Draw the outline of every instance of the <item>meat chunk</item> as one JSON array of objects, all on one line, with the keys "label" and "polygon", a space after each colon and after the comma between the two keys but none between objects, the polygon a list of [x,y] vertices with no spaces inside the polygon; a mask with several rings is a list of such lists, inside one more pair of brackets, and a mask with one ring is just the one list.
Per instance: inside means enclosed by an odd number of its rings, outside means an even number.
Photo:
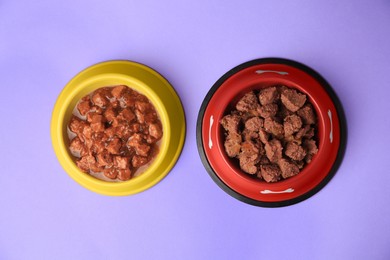
[{"label": "meat chunk", "polygon": [[149,125],[149,135],[153,137],[157,140],[161,139],[162,135],[163,135],[162,130],[159,124],[155,123]]},{"label": "meat chunk", "polygon": [[307,104],[302,107],[302,108],[297,111],[297,113],[301,118],[304,124],[311,125],[309,124],[314,124],[316,123],[316,119],[312,106],[309,104]]},{"label": "meat chunk", "polygon": [[261,165],[260,167],[260,171],[259,173],[264,180],[269,183],[270,182],[276,182],[280,180],[281,178],[281,171],[277,165],[273,164],[268,164],[264,165]]},{"label": "meat chunk", "polygon": [[225,142],[224,143],[225,150],[228,156],[231,157],[235,157],[239,154],[241,147],[242,138],[240,134],[236,133],[229,133],[226,138]]},{"label": "meat chunk", "polygon": [[276,163],[282,158],[282,152],[283,148],[280,141],[276,139],[274,139],[265,144],[265,152],[267,157],[271,162]]},{"label": "meat chunk", "polygon": [[306,155],[306,151],[301,146],[294,142],[288,142],[286,146],[285,153],[288,157],[296,161],[299,161],[304,159]]},{"label": "meat chunk", "polygon": [[310,127],[310,125],[306,125],[298,131],[295,136],[295,140],[296,140],[300,142],[303,137],[307,138],[308,139],[312,139],[310,138],[314,137],[314,128]]},{"label": "meat chunk", "polygon": [[140,155],[136,155],[132,157],[132,166],[136,168],[140,167],[148,163],[149,162],[148,157],[138,156]]},{"label": "meat chunk", "polygon": [[303,143],[303,147],[305,150],[307,154],[305,158],[305,160],[307,163],[311,162],[312,159],[314,155],[318,153],[318,149],[315,141],[311,139],[307,140],[306,139]]},{"label": "meat chunk", "polygon": [[95,157],[91,155],[87,155],[82,157],[78,161],[77,159],[76,164],[80,170],[81,169],[84,172],[88,172],[93,166],[96,162]]},{"label": "meat chunk", "polygon": [[69,129],[73,132],[77,134],[82,133],[83,128],[87,125],[86,122],[75,116],[72,116],[69,125]]},{"label": "meat chunk", "polygon": [[123,85],[120,85],[113,87],[111,91],[112,96],[116,98],[117,99],[121,98],[121,97],[123,93],[127,88],[127,87]]},{"label": "meat chunk", "polygon": [[94,114],[91,119],[90,125],[92,132],[103,132],[105,130],[105,126],[104,121],[105,123],[105,119],[102,115]]},{"label": "meat chunk", "polygon": [[130,169],[128,168],[124,169],[118,169],[118,173],[117,177],[122,181],[126,181],[130,179],[131,179],[131,175],[132,173]]},{"label": "meat chunk", "polygon": [[150,146],[144,142],[143,138],[141,134],[133,134],[128,140],[127,144],[129,147],[133,147],[135,150],[137,155],[144,156],[148,156],[150,150]]},{"label": "meat chunk", "polygon": [[292,114],[292,115],[285,117],[283,125],[284,129],[285,136],[289,136],[300,130],[300,129],[302,126],[302,122],[300,117],[295,114]]},{"label": "meat chunk", "polygon": [[116,168],[112,167],[110,168],[105,168],[103,171],[104,176],[106,176],[108,178],[112,179],[116,179],[118,174],[118,170]]},{"label": "meat chunk", "polygon": [[271,118],[266,118],[264,121],[264,130],[269,133],[275,136],[280,138],[283,137],[284,133],[284,130],[283,125],[276,121],[275,119]]},{"label": "meat chunk", "polygon": [[256,174],[258,170],[257,166],[256,165],[258,162],[260,158],[260,151],[258,146],[254,143],[250,141],[245,141],[241,146],[241,151],[239,155],[239,160],[241,169],[246,172],[250,174]]},{"label": "meat chunk", "polygon": [[272,117],[275,116],[278,110],[278,105],[273,103],[269,104],[267,104],[260,107],[259,112],[260,116],[264,118]]},{"label": "meat chunk", "polygon": [[304,104],[306,101],[306,95],[298,93],[296,90],[292,89],[284,89],[281,94],[281,100],[287,109],[293,112],[295,112],[301,108]]},{"label": "meat chunk", "polygon": [[87,150],[84,144],[80,139],[80,138],[76,136],[77,137],[73,138],[70,144],[69,148],[72,154],[76,157],[80,157],[86,154]]},{"label": "meat chunk", "polygon": [[125,169],[129,168],[130,164],[130,162],[129,158],[122,156],[115,156],[114,159],[114,165],[119,169]]},{"label": "meat chunk", "polygon": [[270,87],[260,90],[259,94],[259,98],[260,104],[264,106],[265,105],[269,104],[274,103],[279,100],[280,96],[278,91],[276,87]]},{"label": "meat chunk", "polygon": [[236,105],[236,109],[239,111],[244,112],[248,112],[249,114],[257,116],[259,113],[260,105],[256,96],[253,91],[246,94],[240,99]]},{"label": "meat chunk", "polygon": [[223,127],[227,132],[232,133],[238,133],[239,124],[241,120],[240,116],[236,114],[230,114],[223,117],[220,122]]},{"label": "meat chunk", "polygon": [[245,129],[246,129],[253,132],[258,132],[263,126],[263,119],[262,119],[258,117],[253,117],[249,119],[245,122]]},{"label": "meat chunk", "polygon": [[137,101],[135,103],[135,108],[139,110],[140,112],[145,113],[151,109],[151,104],[149,102],[145,102]]},{"label": "meat chunk", "polygon": [[121,140],[117,137],[114,137],[108,144],[106,148],[108,152],[115,155],[120,153],[120,149],[122,145],[122,144]]},{"label": "meat chunk", "polygon": [[82,100],[77,106],[77,108],[79,112],[82,116],[84,116],[90,111],[91,107],[91,105],[89,99],[85,100]]},{"label": "meat chunk", "polygon": [[118,115],[118,119],[121,120],[129,122],[132,122],[135,118],[136,117],[134,113],[129,109],[123,109]]},{"label": "meat chunk", "polygon": [[92,99],[93,104],[101,108],[105,107],[109,102],[109,100],[105,97],[103,93],[98,92],[98,93],[93,94]]},{"label": "meat chunk", "polygon": [[97,157],[97,161],[99,165],[100,166],[107,166],[111,167],[113,164],[113,158],[111,154],[106,150],[101,151],[103,152],[97,154],[96,159]]},{"label": "meat chunk", "polygon": [[279,162],[279,167],[282,173],[282,177],[285,179],[292,177],[299,173],[299,167],[294,163],[285,159],[281,159]]}]

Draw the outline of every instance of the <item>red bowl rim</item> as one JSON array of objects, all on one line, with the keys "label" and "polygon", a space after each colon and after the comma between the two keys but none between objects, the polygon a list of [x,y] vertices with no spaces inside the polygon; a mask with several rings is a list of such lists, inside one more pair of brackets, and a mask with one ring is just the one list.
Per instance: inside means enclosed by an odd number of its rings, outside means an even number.
[{"label": "red bowl rim", "polygon": [[[335,174],[341,163],[345,151],[347,136],[346,122],[341,103],[331,87],[322,76],[312,69],[295,61],[278,58],[264,58],[246,62],[232,69],[223,75],[213,86],[207,94],[199,111],[197,123],[197,143],[199,155],[207,171],[213,180],[228,194],[248,204],[265,207],[278,207],[291,205],[311,197],[325,186]],[[250,89],[258,88],[260,84],[265,85],[283,84],[296,88],[307,95],[316,110],[319,123],[319,152],[300,174],[289,179],[276,183],[269,184],[252,178],[242,173],[231,163],[231,159],[227,157],[223,149],[223,141],[220,134],[219,120],[234,97],[239,93],[246,92]],[[332,130],[333,138],[331,143],[328,134]],[[310,83],[310,89],[304,88]],[[329,119],[327,113],[332,114]],[[209,142],[215,145],[210,146]]]}]

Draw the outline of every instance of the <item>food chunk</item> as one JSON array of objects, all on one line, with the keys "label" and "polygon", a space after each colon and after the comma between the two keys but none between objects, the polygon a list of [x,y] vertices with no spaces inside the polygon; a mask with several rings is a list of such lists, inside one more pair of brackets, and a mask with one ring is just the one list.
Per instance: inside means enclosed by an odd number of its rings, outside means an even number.
[{"label": "food chunk", "polygon": [[285,153],[288,157],[296,161],[300,161],[304,159],[306,155],[306,151],[303,148],[303,147],[294,142],[288,142],[286,146]]},{"label": "food chunk", "polygon": [[105,180],[117,180],[124,181],[130,179],[133,174],[137,172],[138,168],[153,160],[158,153],[159,149],[157,143],[163,136],[162,124],[154,107],[147,97],[123,85],[119,85],[112,87],[104,87],[98,89],[81,99],[76,106],[77,110],[70,120],[68,126],[69,130],[73,133],[69,135],[69,150],[72,154],[75,160],[76,165],[83,171],[96,177]]},{"label": "food chunk", "polygon": [[314,109],[305,95],[295,89],[282,86],[272,86],[263,88],[258,91],[254,90],[247,93],[238,101],[235,107],[220,120],[221,127],[224,134],[224,149],[228,157],[237,160],[242,171],[259,179],[266,182],[276,182],[296,175],[309,163],[318,151],[316,140],[317,121]]},{"label": "food chunk", "polygon": [[243,112],[247,112],[250,114],[254,115],[258,115],[259,113],[260,105],[256,96],[253,91],[246,94],[240,99],[236,105],[236,109],[239,111]]},{"label": "food chunk", "polygon": [[300,129],[302,126],[302,121],[300,117],[294,114],[291,115],[284,118],[284,122],[283,124],[285,136],[289,136],[300,130]]},{"label": "food chunk", "polygon": [[296,164],[291,162],[291,161],[285,159],[281,159],[279,162],[279,166],[282,173],[282,177],[285,179],[289,178],[299,173],[299,168]]},{"label": "food chunk", "polygon": [[240,116],[237,114],[231,114],[223,117],[221,121],[221,124],[225,130],[226,131],[230,133],[238,133],[238,130],[239,124],[241,120]]},{"label": "food chunk", "polygon": [[259,95],[259,99],[260,103],[262,106],[267,105],[272,103],[276,103],[276,101],[278,101],[280,97],[280,95],[276,87],[270,87],[260,90]]},{"label": "food chunk", "polygon": [[295,112],[298,110],[303,106],[306,101],[306,95],[298,93],[295,89],[290,89],[286,88],[288,89],[284,89],[281,94],[281,100],[285,107],[289,110],[293,112]]},{"label": "food chunk", "polygon": [[312,107],[310,104],[307,104],[302,107],[302,108],[297,111],[297,113],[301,118],[304,124],[309,125],[314,124],[316,123],[316,119],[313,108]]},{"label": "food chunk", "polygon": [[269,133],[277,137],[282,137],[284,134],[284,130],[283,125],[272,118],[266,118],[264,121],[264,130]]},{"label": "food chunk", "polygon": [[280,180],[281,178],[281,171],[277,165],[273,164],[266,164],[260,166],[260,174],[262,178],[263,179],[267,182],[276,182]]}]

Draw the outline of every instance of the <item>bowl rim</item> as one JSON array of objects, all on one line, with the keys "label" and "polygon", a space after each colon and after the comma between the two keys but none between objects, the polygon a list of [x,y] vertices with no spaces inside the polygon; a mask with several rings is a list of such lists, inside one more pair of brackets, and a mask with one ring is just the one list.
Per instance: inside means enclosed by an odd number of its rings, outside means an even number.
[{"label": "bowl rim", "polygon": [[[279,207],[292,205],[302,201],[314,195],[326,185],[332,178],[341,164],[345,152],[347,137],[347,124],[342,106],[337,96],[327,81],[318,73],[304,64],[292,60],[281,58],[262,58],[249,61],[241,64],[226,72],[212,87],[207,94],[201,106],[198,114],[196,135],[198,151],[202,162],[208,173],[213,180],[220,188],[233,197],[241,201],[255,206],[268,207]],[[247,197],[233,189],[229,186],[220,178],[211,165],[209,160],[207,157],[202,139],[202,134],[204,115],[211,99],[220,86],[229,78],[239,72],[250,67],[262,64],[280,64],[290,66],[306,73],[319,83],[328,95],[333,103],[339,119],[340,131],[340,139],[339,146],[335,160],[329,172],[314,188],[299,196],[290,199],[278,201],[262,201]]]},{"label": "bowl rim", "polygon": [[[153,186],[166,176],[173,167],[180,156],[184,143],[186,131],[185,126],[185,117],[183,108],[180,99],[170,83],[157,72],[151,68],[143,64],[131,61],[123,60],[110,60],[95,64],[86,68],[73,77],[65,86],[59,95],[56,102],[52,113],[51,132],[52,144],[58,160],[68,175],[85,188],[104,195],[121,196],[134,194],[145,190]],[[88,87],[92,89],[89,93],[101,87],[108,86],[103,84],[99,87],[95,86],[101,81],[118,81],[122,83],[148,97],[156,109],[160,117],[163,127],[164,134],[162,139],[159,153],[154,159],[146,170],[140,175],[127,181],[119,182],[109,182],[98,179],[88,174],[82,172],[75,164],[68,150],[63,132],[66,122],[66,113],[70,108],[69,107],[74,100],[84,89]],[[123,66],[123,70],[131,68],[139,70],[139,75],[134,75],[131,73],[116,72],[114,68],[118,68],[118,66]],[[145,76],[142,80],[141,72],[150,77],[159,85],[151,84],[152,80],[146,83]],[[177,119],[175,116],[175,123],[170,114],[173,106],[177,112]],[[158,95],[157,87],[165,90],[164,95]],[[172,143],[177,144],[177,148],[170,145],[172,139],[174,139]],[[168,99],[173,105],[165,105]],[[174,123],[178,129],[171,127]]]}]

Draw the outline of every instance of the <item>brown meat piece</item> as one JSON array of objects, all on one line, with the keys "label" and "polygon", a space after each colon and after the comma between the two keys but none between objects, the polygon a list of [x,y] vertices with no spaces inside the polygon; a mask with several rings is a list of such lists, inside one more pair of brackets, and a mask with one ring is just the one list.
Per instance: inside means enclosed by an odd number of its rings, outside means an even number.
[{"label": "brown meat piece", "polygon": [[259,105],[258,99],[254,93],[255,92],[251,91],[243,96],[238,102],[236,105],[236,109],[239,111],[244,112],[248,112],[248,113],[256,116],[259,115],[260,103]]},{"label": "brown meat piece", "polygon": [[282,152],[283,148],[280,141],[276,139],[274,139],[265,144],[265,151],[266,155],[271,162],[275,163],[279,161],[282,157]]},{"label": "brown meat piece", "polygon": [[239,155],[239,160],[241,169],[246,172],[250,174],[256,174],[258,170],[257,166],[256,165],[258,162],[260,158],[260,151],[258,146],[254,143],[250,141],[245,141],[241,146],[241,151]]},{"label": "brown meat piece", "polygon": [[285,136],[289,136],[298,131],[299,131],[302,126],[302,122],[300,117],[294,114],[287,116],[285,119],[284,117],[284,122],[283,124]]},{"label": "brown meat piece", "polygon": [[260,90],[259,94],[259,98],[260,104],[264,106],[265,105],[269,104],[274,103],[279,100],[280,96],[278,91],[276,87],[270,87]]},{"label": "brown meat piece", "polygon": [[120,153],[120,149],[122,145],[122,143],[120,139],[116,137],[114,137],[108,144],[106,148],[109,153],[114,154],[118,154]]},{"label": "brown meat piece", "polygon": [[253,132],[258,132],[263,126],[263,119],[262,119],[258,117],[253,117],[249,119],[245,122],[245,129],[246,129]]},{"label": "brown meat piece", "polygon": [[90,126],[92,130],[92,132],[103,132],[105,129],[105,123],[104,125],[105,120],[104,116],[96,114],[94,114],[91,119]]},{"label": "brown meat piece", "polygon": [[296,164],[285,159],[281,159],[279,162],[279,167],[282,173],[282,177],[285,179],[294,176],[300,172],[299,168]]},{"label": "brown meat piece", "polygon": [[117,99],[121,98],[121,97],[123,93],[127,88],[127,87],[123,85],[120,85],[113,87],[111,91],[112,96],[116,98]]},{"label": "brown meat piece", "polygon": [[103,108],[96,106],[92,106],[90,112],[90,113],[101,114],[99,115],[103,114],[104,111]]},{"label": "brown meat piece", "polygon": [[127,142],[127,146],[132,147],[134,147],[140,143],[142,143],[143,139],[143,138],[142,134],[141,134],[138,133],[134,134],[129,138]]},{"label": "brown meat piece", "polygon": [[151,123],[155,122],[158,118],[156,111],[154,109],[152,110],[147,111],[144,117],[145,122],[147,123]]},{"label": "brown meat piece", "polygon": [[266,118],[264,121],[264,130],[269,133],[270,133],[279,138],[283,137],[284,133],[284,130],[283,125],[278,122],[274,119],[270,118]]},{"label": "brown meat piece", "polygon": [[267,182],[269,183],[272,182],[276,182],[280,180],[281,176],[281,171],[277,165],[273,164],[268,164],[266,165],[261,165],[260,167],[260,171],[258,174],[258,175],[260,174],[263,179]]},{"label": "brown meat piece", "polygon": [[240,116],[236,114],[230,114],[223,117],[220,122],[223,127],[227,132],[232,133],[238,133],[239,124],[241,120]]},{"label": "brown meat piece", "polygon": [[113,164],[113,158],[111,154],[106,150],[104,150],[96,156],[98,164],[102,167],[105,166],[111,167]]},{"label": "brown meat piece", "polygon": [[80,157],[86,154],[87,150],[84,144],[80,139],[80,138],[76,136],[77,137],[73,138],[70,144],[69,148],[72,154],[76,157]]},{"label": "brown meat piece", "polygon": [[131,175],[132,173],[130,169],[128,168],[124,169],[118,169],[118,173],[117,177],[122,181],[126,181],[130,179],[131,179]]},{"label": "brown meat piece", "polygon": [[76,161],[76,165],[84,172],[88,172],[93,166],[96,162],[95,157],[91,155],[87,155],[85,156],[84,156],[80,159]]},{"label": "brown meat piece", "polygon": [[150,110],[151,108],[151,104],[147,102],[143,102],[137,101],[135,103],[135,108],[139,110],[140,112],[144,113]]},{"label": "brown meat piece", "polygon": [[299,161],[304,159],[306,155],[306,151],[301,146],[294,142],[288,142],[285,149],[285,155],[296,161]]},{"label": "brown meat piece", "polygon": [[228,134],[224,143],[225,150],[226,152],[229,157],[235,157],[239,154],[241,147],[242,138],[240,134],[234,133],[232,133],[232,132]]},{"label": "brown meat piece", "polygon": [[130,164],[130,159],[126,157],[119,156],[115,156],[114,159],[114,163],[115,167],[116,167],[120,169],[124,169],[129,168]]},{"label": "brown meat piece", "polygon": [[301,118],[304,124],[311,125],[309,124],[314,124],[316,123],[316,119],[312,106],[309,104],[307,104],[302,107],[302,108],[297,111],[297,113]]},{"label": "brown meat piece", "polygon": [[149,135],[155,138],[156,141],[160,139],[161,139],[162,135],[163,135],[162,130],[159,124],[155,123],[149,125]]},{"label": "brown meat piece", "polygon": [[133,134],[128,140],[127,144],[129,147],[133,147],[135,150],[137,155],[144,156],[148,156],[150,150],[150,146],[144,142],[143,136],[140,134]]},{"label": "brown meat piece", "polygon": [[148,163],[149,161],[148,157],[138,156],[140,155],[136,155],[132,157],[132,166],[136,168],[140,167]]},{"label": "brown meat piece", "polygon": [[310,138],[314,137],[314,128],[310,127],[310,125],[306,125],[298,131],[295,136],[295,139],[300,141],[303,137],[307,138],[308,139],[312,139]]},{"label": "brown meat piece", "polygon": [[283,104],[284,104],[286,108],[293,112],[295,112],[301,108],[304,104],[306,101],[306,95],[298,93],[295,89],[284,89],[281,94],[281,100]]},{"label": "brown meat piece", "polygon": [[278,110],[278,105],[276,104],[271,103],[271,104],[264,105],[260,107],[259,112],[260,116],[264,118],[272,117],[275,116]]},{"label": "brown meat piece", "polygon": [[134,147],[137,155],[144,156],[148,156],[150,150],[150,146],[147,144],[139,144]]},{"label": "brown meat piece", "polygon": [[92,100],[93,104],[101,108],[105,107],[109,102],[109,100],[105,97],[103,93],[95,92],[92,96]]},{"label": "brown meat piece", "polygon": [[103,171],[104,176],[106,176],[108,178],[112,179],[116,179],[118,174],[118,170],[116,168],[112,167],[110,168],[105,168]]},{"label": "brown meat piece", "polygon": [[72,116],[69,125],[69,129],[73,132],[77,134],[82,133],[83,128],[87,125],[87,123],[79,118],[75,116]]},{"label": "brown meat piece", "polygon": [[112,139],[116,134],[116,128],[111,126],[112,127],[106,128],[105,133],[108,137],[110,139]]},{"label": "brown meat piece", "polygon": [[79,112],[82,116],[84,116],[90,111],[91,107],[91,105],[89,99],[85,100],[82,100],[77,106],[77,108]]},{"label": "brown meat piece", "polygon": [[303,143],[303,147],[306,151],[307,155],[306,154],[305,161],[308,163],[310,163],[312,159],[313,156],[318,153],[318,149],[315,141],[311,139],[307,140],[307,138]]},{"label": "brown meat piece", "polygon": [[126,108],[122,110],[118,115],[118,119],[121,120],[129,122],[132,122],[135,118],[136,117],[134,113],[129,109]]}]

